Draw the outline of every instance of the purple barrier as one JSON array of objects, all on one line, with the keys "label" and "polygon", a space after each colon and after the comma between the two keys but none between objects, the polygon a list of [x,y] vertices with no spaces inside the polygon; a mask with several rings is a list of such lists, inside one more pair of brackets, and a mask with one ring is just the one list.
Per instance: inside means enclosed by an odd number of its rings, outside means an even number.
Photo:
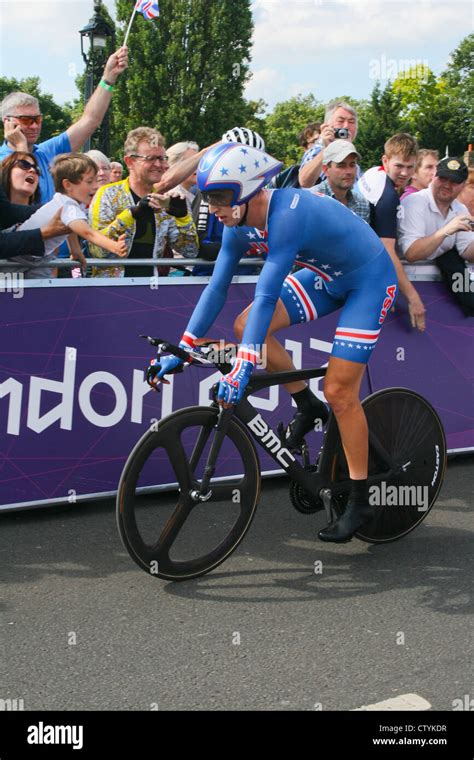
[{"label": "purple barrier", "polygon": [[[176,377],[160,396],[151,392],[143,381],[144,369],[154,352],[137,335],[148,334],[172,340],[179,339],[204,286],[181,280],[175,284],[170,281],[156,290],[140,285],[80,286],[25,289],[23,299],[3,293],[0,332],[0,502],[3,509],[22,505],[74,501],[81,496],[114,493],[127,453],[150,424],[176,409],[209,402],[209,391],[218,376],[196,368]],[[370,364],[363,394],[388,386],[404,386],[417,390],[432,402],[444,422],[450,451],[474,449],[472,321],[463,317],[438,282],[416,283],[428,309],[428,328],[424,335],[410,331],[403,303],[390,315]],[[338,314],[312,324],[288,329],[281,334],[298,367],[322,366],[327,362]],[[232,284],[227,304],[210,333],[210,337],[233,340],[232,320],[252,299],[254,284]],[[285,390],[273,388],[262,393],[255,403],[273,427],[281,420],[288,421],[293,413]],[[262,472],[275,471],[275,463],[261,451]],[[316,391],[319,381],[312,381]]]}]

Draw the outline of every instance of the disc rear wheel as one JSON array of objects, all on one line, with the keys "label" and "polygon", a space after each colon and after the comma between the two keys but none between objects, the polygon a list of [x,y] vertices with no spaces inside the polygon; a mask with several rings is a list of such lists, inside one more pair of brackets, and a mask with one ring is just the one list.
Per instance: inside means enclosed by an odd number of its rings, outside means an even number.
[{"label": "disc rear wheel", "polygon": [[[436,412],[428,401],[414,391],[394,388],[382,390],[365,399],[362,404],[369,425],[369,477],[378,476],[369,489],[369,502],[375,506],[375,517],[354,535],[362,540],[373,543],[383,543],[393,541],[404,536],[417,527],[426,517],[436,500],[444,478],[446,463],[446,442],[442,424]],[[340,438],[335,450],[332,466],[332,475],[334,482],[345,481],[350,478]],[[347,495],[338,499],[338,505],[343,509],[347,501]]]}]

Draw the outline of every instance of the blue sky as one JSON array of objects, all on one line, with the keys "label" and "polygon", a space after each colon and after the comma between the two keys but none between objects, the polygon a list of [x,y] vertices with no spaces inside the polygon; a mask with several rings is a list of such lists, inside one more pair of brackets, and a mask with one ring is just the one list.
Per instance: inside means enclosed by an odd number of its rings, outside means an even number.
[{"label": "blue sky", "polygon": [[[262,98],[271,106],[294,95],[312,93],[322,102],[344,94],[359,98],[368,97],[379,74],[383,85],[393,72],[402,72],[410,62],[426,63],[437,75],[444,69],[450,54],[464,37],[473,30],[473,3],[468,0],[255,0],[252,4],[255,24],[252,70],[253,76],[245,93],[252,99]],[[43,90],[51,92],[59,103],[71,100],[76,94],[74,77],[83,70],[78,31],[92,15],[93,0],[0,0],[0,75],[21,78],[34,74],[40,76]],[[106,0],[113,13],[114,0]]]}]

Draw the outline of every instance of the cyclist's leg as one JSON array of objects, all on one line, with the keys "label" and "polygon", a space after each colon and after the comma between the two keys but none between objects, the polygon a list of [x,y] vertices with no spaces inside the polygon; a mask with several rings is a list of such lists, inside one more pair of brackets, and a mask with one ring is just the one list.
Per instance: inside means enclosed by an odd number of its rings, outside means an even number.
[{"label": "cyclist's leg", "polygon": [[[274,336],[276,332],[292,325],[312,321],[336,310],[342,306],[344,302],[329,295],[325,289],[321,278],[309,269],[301,269],[295,274],[289,275],[285,280],[268,332],[265,342],[266,348],[266,365],[269,372],[284,371],[296,371],[290,355],[282,345]],[[237,339],[241,341],[252,303],[235,319],[234,328]],[[292,395],[305,389],[308,385],[303,381],[284,385],[285,389]]]},{"label": "cyclist's leg", "polygon": [[362,271],[353,273],[353,277],[346,282],[347,297],[339,320],[324,388],[325,395],[336,417],[352,483],[351,495],[345,512],[337,522],[319,533],[321,540],[340,542],[348,541],[373,513],[368,502],[368,425],[359,397],[360,386],[366,365],[378,340],[385,317],[395,299],[397,288],[395,271],[391,260],[381,255]]},{"label": "cyclist's leg", "polygon": [[[279,299],[274,312],[265,341],[265,360],[266,368],[269,372],[286,371],[295,371],[296,369],[290,355],[273,335],[280,330],[290,326],[291,322],[287,311],[281,299]],[[242,338],[250,311],[253,304],[252,302],[236,319],[234,325],[234,332],[240,343]],[[306,383],[302,382],[295,382],[283,386],[291,395],[306,388]]]},{"label": "cyclist's leg", "polygon": [[336,418],[350,474],[351,480],[362,480],[367,478],[368,458],[368,430],[366,418],[360,400],[360,388],[366,365],[352,361],[331,356],[329,363],[324,385],[324,394]]},{"label": "cyclist's leg", "polygon": [[[311,321],[334,311],[342,306],[344,302],[328,294],[321,278],[311,270],[304,268],[286,278],[266,339],[266,366],[269,371],[294,371],[295,367],[289,354],[274,336],[279,329],[304,322]],[[321,427],[326,424],[329,416],[327,406],[311,391],[306,382],[302,381],[288,384],[284,386],[291,396],[297,407],[296,415],[286,428],[281,426],[280,433],[288,448],[297,450],[301,447],[305,435],[315,429],[316,424]],[[251,305],[237,319],[234,327],[237,337],[241,340]]]},{"label": "cyclist's leg", "polygon": [[395,271],[391,261],[386,255],[381,255],[362,270],[354,273],[345,286],[347,296],[340,317],[333,344],[333,348],[324,387],[325,395],[336,417],[349,468],[351,479],[358,480],[367,477],[368,443],[368,428],[359,398],[360,385],[366,366],[380,335],[383,322],[396,296],[397,284]]}]

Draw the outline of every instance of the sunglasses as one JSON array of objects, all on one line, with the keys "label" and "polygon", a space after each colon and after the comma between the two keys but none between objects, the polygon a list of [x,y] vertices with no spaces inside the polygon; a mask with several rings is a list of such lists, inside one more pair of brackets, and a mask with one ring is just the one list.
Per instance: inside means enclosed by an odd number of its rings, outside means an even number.
[{"label": "sunglasses", "polygon": [[34,164],[24,159],[18,159],[14,162],[13,166],[18,166],[24,170],[27,171],[33,170],[39,177],[41,174],[40,169]]},{"label": "sunglasses", "polygon": [[35,124],[41,125],[44,117],[40,114],[34,116],[26,115],[7,115],[7,119],[16,119],[22,126],[29,127]]},{"label": "sunglasses", "polygon": [[167,162],[169,158],[165,155],[166,156],[156,156],[137,154],[130,154],[130,157],[142,159],[143,161],[147,163],[151,163],[159,161],[160,163],[163,162]]}]

